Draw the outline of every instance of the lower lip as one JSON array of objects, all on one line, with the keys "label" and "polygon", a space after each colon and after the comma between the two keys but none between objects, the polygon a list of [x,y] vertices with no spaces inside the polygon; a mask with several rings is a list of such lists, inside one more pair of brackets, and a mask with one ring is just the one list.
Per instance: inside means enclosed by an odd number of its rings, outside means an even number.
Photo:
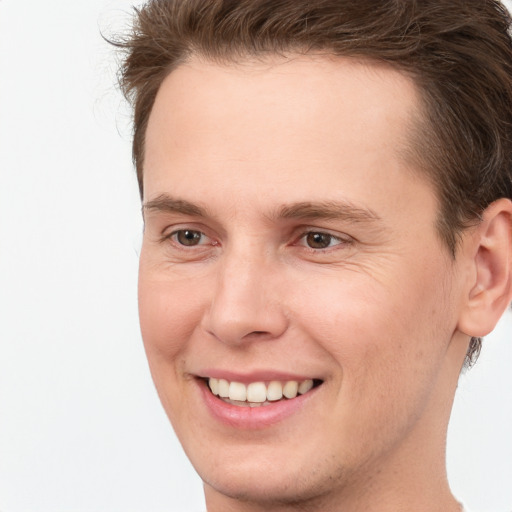
[{"label": "lower lip", "polygon": [[314,388],[306,394],[298,396],[292,399],[285,399],[266,405],[254,407],[242,406],[238,406],[225,402],[218,397],[212,394],[205,382],[201,380],[199,384],[203,399],[210,413],[223,424],[239,429],[255,430],[269,427],[284,420],[289,417],[300,412],[305,405],[316,393],[318,388]]}]

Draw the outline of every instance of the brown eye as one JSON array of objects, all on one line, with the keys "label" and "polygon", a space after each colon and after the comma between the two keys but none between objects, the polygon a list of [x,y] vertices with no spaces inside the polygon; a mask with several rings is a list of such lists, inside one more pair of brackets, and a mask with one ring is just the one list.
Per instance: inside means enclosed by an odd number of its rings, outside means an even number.
[{"label": "brown eye", "polygon": [[333,241],[337,241],[336,237],[326,233],[316,232],[311,232],[306,235],[306,243],[310,248],[317,249],[323,249],[327,248],[331,245]]},{"label": "brown eye", "polygon": [[195,246],[200,244],[203,236],[202,232],[191,230],[180,230],[174,233],[175,240],[180,244],[184,246]]}]

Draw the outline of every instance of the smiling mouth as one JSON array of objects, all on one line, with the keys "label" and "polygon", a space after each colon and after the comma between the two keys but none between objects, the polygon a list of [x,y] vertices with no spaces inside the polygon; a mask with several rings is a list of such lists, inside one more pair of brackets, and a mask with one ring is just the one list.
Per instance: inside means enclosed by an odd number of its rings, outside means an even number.
[{"label": "smiling mouth", "polygon": [[211,392],[223,401],[230,404],[243,407],[257,407],[266,406],[279,401],[293,399],[300,395],[304,395],[313,389],[321,385],[323,381],[316,379],[308,379],[300,381],[289,380],[284,382],[280,381],[274,381],[266,382],[260,381],[247,384],[223,379],[211,378],[205,380]]}]

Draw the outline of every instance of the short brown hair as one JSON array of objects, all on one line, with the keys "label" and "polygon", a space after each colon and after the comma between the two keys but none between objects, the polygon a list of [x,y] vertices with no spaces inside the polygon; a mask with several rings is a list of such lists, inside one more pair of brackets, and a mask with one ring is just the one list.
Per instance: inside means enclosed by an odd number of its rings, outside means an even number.
[{"label": "short brown hair", "polygon": [[[194,54],[216,62],[232,62],[246,58],[277,54],[326,52],[331,55],[356,57],[385,63],[413,78],[422,96],[424,117],[411,141],[414,155],[437,191],[440,203],[437,225],[440,235],[454,256],[459,235],[493,201],[502,197],[512,198],[512,45],[509,33],[511,18],[501,3],[495,0],[150,0],[140,9],[136,9],[132,32],[125,38],[114,43],[126,51],[119,79],[124,93],[134,106],[133,156],[142,197],[145,131],[157,92],[166,75]],[[467,367],[476,359],[481,347],[481,339],[472,338],[466,358]]]}]

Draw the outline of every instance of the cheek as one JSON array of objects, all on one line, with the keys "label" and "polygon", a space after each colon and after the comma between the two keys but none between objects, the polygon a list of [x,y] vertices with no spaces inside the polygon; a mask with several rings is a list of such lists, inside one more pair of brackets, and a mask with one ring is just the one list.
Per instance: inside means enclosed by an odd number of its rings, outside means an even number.
[{"label": "cheek", "polygon": [[159,272],[152,273],[141,260],[139,275],[138,297],[141,332],[150,365],[160,359],[168,364],[176,360],[185,349],[187,341],[200,321],[201,310],[199,293],[195,292],[196,286],[188,280],[167,279]]},{"label": "cheek", "polygon": [[[370,459],[377,453],[399,439],[414,427],[430,406],[431,397],[452,332],[452,318],[450,301],[439,280],[432,276],[426,280],[419,273],[415,278],[390,280],[384,283],[360,274],[337,279],[325,280],[322,285],[314,288],[322,293],[301,292],[302,300],[296,302],[296,316],[303,330],[328,354],[335,365],[330,375],[334,398],[327,415],[319,421],[331,426],[328,430],[333,446],[337,446],[347,460],[356,460],[362,452]],[[432,318],[439,319],[434,325]]]},{"label": "cheek", "polygon": [[[435,339],[439,341],[451,333],[456,324],[455,308],[450,291],[451,278],[444,262],[422,261],[419,254],[415,261],[402,261],[402,265],[394,264],[374,272],[370,269],[345,271],[337,275],[316,276],[312,282],[302,281],[302,288],[294,293],[298,297],[294,307],[298,312],[296,316],[306,329],[310,326],[312,335],[326,343],[333,354],[347,355],[346,351],[362,351],[375,350],[386,352],[387,347],[391,350],[407,350],[416,344],[421,347],[421,340]],[[341,344],[335,340],[345,340]]]},{"label": "cheek", "polygon": [[417,264],[410,263],[408,269],[402,268],[389,269],[385,274],[388,279],[378,279],[370,273],[348,272],[343,275],[326,277],[322,280],[316,279],[315,287],[306,286],[296,294],[300,298],[295,302],[296,319],[304,330],[328,353],[338,366],[342,391],[347,393],[347,399],[355,402],[384,401],[392,395],[412,395],[425,392],[442,363],[442,359],[456,326],[455,308],[446,284],[449,278],[445,263],[439,262],[435,267],[429,262],[423,262],[418,259]]},{"label": "cheek", "polygon": [[175,429],[189,420],[183,419],[189,414],[186,393],[186,382],[183,378],[185,367],[186,353],[189,341],[200,320],[197,294],[191,292],[189,283],[162,279],[161,275],[153,275],[141,266],[139,273],[139,312],[141,331],[148,362],[154,384],[165,411]]}]

